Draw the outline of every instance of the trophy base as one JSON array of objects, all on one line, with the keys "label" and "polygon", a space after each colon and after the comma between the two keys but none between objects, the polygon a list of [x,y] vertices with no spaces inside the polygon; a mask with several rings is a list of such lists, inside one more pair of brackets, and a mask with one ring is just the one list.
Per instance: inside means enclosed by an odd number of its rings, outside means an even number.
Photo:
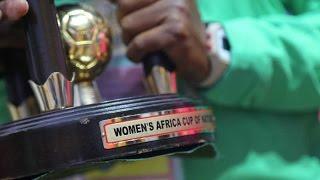
[{"label": "trophy base", "polygon": [[6,179],[28,177],[55,171],[62,171],[68,168],[95,165],[98,163],[121,159],[138,159],[182,152],[188,152],[204,145],[212,143],[214,139],[213,133],[215,128],[213,114],[208,108],[197,103],[189,99],[179,97],[175,95],[162,95],[158,96],[151,96],[131,98],[109,101],[97,104],[72,108],[48,113],[38,116],[0,126],[0,179]]}]

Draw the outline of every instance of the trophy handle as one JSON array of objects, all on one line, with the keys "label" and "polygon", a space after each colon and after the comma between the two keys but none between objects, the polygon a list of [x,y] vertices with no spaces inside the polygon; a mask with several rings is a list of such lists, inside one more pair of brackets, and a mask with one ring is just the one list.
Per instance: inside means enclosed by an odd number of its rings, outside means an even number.
[{"label": "trophy handle", "polygon": [[69,76],[66,65],[66,57],[57,21],[55,4],[53,0],[27,0],[29,4],[29,11],[25,18],[25,30],[27,41],[28,66],[30,74],[30,83],[38,102],[41,111],[50,111],[73,106],[73,91],[72,82],[68,79]]},{"label": "trophy handle", "polygon": [[146,84],[147,88],[150,93],[155,95],[160,94],[168,94],[175,93],[177,92],[176,81],[176,76],[175,71],[174,73],[175,68],[174,64],[170,61],[169,57],[163,52],[159,51],[159,52],[152,53],[148,55],[142,60],[144,65],[144,71],[146,78]]},{"label": "trophy handle", "polygon": [[25,31],[27,40],[27,44],[28,62],[31,78],[31,80],[38,84],[43,84],[48,78],[52,73],[56,72],[60,73],[66,77],[68,77],[66,63],[66,56],[64,51],[59,29],[56,18],[56,11],[53,0],[28,0],[29,6],[29,11],[25,19]]}]

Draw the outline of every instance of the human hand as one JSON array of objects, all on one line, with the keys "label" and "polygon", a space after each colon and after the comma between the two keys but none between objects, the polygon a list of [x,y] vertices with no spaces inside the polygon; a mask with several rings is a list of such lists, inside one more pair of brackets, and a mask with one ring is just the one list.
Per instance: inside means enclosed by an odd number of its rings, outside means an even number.
[{"label": "human hand", "polygon": [[0,48],[9,47],[23,47],[24,45],[24,35],[21,27],[20,27],[15,23],[24,16],[28,11],[29,6],[26,0],[3,0],[1,1],[0,2]]},{"label": "human hand", "polygon": [[118,5],[118,16],[120,24],[122,28],[124,41],[128,46],[127,54],[130,59],[138,63],[146,55],[160,50],[165,52],[176,66],[177,73],[189,81],[196,83],[201,81],[207,77],[210,72],[210,65],[207,54],[207,49],[204,26],[201,23],[199,14],[194,0],[114,0]]}]

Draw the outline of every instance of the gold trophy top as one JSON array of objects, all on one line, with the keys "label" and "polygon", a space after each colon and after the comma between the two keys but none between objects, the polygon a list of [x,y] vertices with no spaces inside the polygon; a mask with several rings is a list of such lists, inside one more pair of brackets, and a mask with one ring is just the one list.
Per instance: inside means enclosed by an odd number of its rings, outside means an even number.
[{"label": "gold trophy top", "polygon": [[66,6],[63,6],[58,9],[58,20],[63,40],[64,40],[66,52],[68,57],[67,63],[71,72],[75,72],[75,81],[78,82],[91,81],[102,72],[109,61],[111,57],[111,53],[112,49],[111,45],[112,41],[111,31],[108,24],[101,15],[88,6],[78,5],[70,5]]}]

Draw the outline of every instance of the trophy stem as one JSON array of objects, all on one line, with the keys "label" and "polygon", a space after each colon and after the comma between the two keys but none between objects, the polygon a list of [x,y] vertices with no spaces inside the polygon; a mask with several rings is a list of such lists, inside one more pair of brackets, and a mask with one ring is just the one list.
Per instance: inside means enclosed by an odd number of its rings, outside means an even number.
[{"label": "trophy stem", "polygon": [[150,94],[156,95],[163,94],[167,94],[176,93],[177,91],[176,78],[176,74],[174,71],[175,67],[174,66],[170,61],[168,56],[162,52],[158,52],[150,54],[144,58],[143,63],[144,63],[145,81],[147,88]]},{"label": "trophy stem", "polygon": [[102,100],[101,96],[96,83],[95,81],[86,81],[84,82],[80,82],[74,85],[74,106],[79,106],[84,105],[95,104],[101,102]]},{"label": "trophy stem", "polygon": [[146,83],[147,89],[149,93],[154,95],[163,94],[177,93],[176,80],[176,76],[174,72],[172,72],[168,71],[165,67],[161,66],[154,66],[151,71],[151,72],[146,78]]}]

